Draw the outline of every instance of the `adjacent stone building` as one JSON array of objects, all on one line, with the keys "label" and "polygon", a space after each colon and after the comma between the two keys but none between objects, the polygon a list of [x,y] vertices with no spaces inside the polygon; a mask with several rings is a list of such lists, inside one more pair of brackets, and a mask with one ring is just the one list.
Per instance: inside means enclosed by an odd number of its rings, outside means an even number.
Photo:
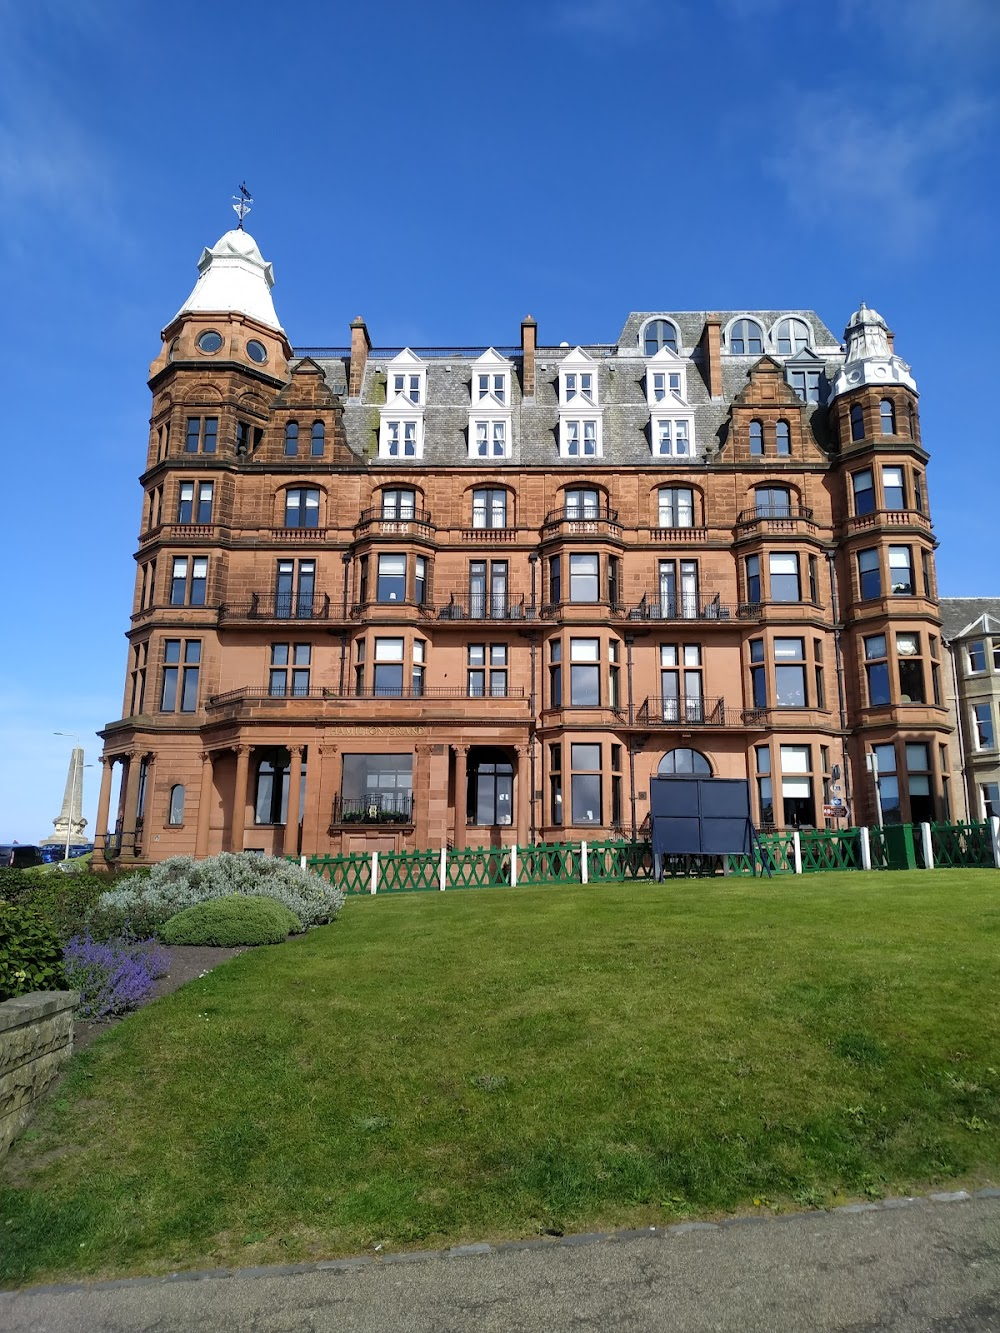
[{"label": "adjacent stone building", "polygon": [[950,688],[953,695],[960,766],[964,776],[964,797],[969,818],[976,821],[1000,815],[1000,749],[998,745],[998,726],[1000,722],[1000,598],[947,598],[940,601],[944,639],[949,655]]},{"label": "adjacent stone building", "polygon": [[603,345],[546,345],[529,315],[515,344],[425,348],[377,346],[359,317],[344,347],[293,349],[272,305],[272,270],[250,235],[238,228],[202,254],[196,288],[166,328],[151,372],[152,410],[122,718],[106,727],[97,835],[114,852],[143,861],[236,848],[286,854],[591,838],[644,825],[652,775],[691,772],[749,778],[760,826],[815,826],[843,816],[874,823],[876,807],[865,756],[877,752],[886,820],[948,817],[952,776],[932,532],[914,379],[879,314],[863,306],[850,318],[844,346],[812,310],[629,313],[617,338]]}]

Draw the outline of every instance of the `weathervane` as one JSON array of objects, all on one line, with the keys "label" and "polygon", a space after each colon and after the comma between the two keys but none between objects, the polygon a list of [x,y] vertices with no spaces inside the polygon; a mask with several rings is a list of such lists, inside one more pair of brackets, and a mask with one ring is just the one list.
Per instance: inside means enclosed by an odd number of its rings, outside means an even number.
[{"label": "weathervane", "polygon": [[240,193],[239,196],[233,196],[233,201],[232,206],[238,217],[238,229],[243,230],[243,221],[246,215],[250,212],[253,199],[244,181],[239,188]]}]

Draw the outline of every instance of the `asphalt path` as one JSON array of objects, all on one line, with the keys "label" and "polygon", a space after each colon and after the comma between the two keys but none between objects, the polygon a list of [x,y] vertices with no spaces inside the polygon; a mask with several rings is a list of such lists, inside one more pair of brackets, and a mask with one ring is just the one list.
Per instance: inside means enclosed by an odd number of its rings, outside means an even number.
[{"label": "asphalt path", "polygon": [[814,1333],[1000,1333],[1000,1191],[974,1197],[946,1195],[773,1219],[679,1226],[655,1232],[457,1250],[436,1256],[417,1255],[339,1261],[292,1270],[264,1269],[0,1293],[0,1329],[8,1333],[186,1333],[190,1330],[337,1333],[468,1333],[631,1333],[640,1330],[728,1333],[785,1330]]}]

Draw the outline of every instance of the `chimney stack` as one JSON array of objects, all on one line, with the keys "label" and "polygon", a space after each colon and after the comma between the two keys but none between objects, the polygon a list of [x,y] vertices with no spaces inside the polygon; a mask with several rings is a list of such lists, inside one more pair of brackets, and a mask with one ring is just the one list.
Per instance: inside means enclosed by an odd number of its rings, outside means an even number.
[{"label": "chimney stack", "polygon": [[522,390],[525,397],[533,398],[535,394],[535,359],[537,340],[537,323],[529,313],[521,322],[521,343],[523,359],[522,366]]},{"label": "chimney stack", "polygon": [[371,348],[371,342],[364,319],[360,316],[351,322],[351,346],[348,397],[355,398],[360,397],[369,352]]},{"label": "chimney stack", "polygon": [[707,318],[699,344],[702,354],[702,365],[703,373],[710,395],[714,399],[721,398],[723,392],[721,370],[721,322],[716,318]]}]

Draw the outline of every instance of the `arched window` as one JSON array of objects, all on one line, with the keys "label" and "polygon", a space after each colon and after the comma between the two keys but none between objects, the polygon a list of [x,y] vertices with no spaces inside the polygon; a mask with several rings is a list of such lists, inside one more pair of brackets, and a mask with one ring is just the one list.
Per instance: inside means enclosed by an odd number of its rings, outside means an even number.
[{"label": "arched window", "polygon": [[809,330],[807,325],[801,320],[794,318],[788,318],[779,322],[775,333],[776,347],[778,355],[795,354],[809,345]]},{"label": "arched window", "polygon": [[865,431],[864,426],[863,412],[860,404],[855,403],[851,406],[850,415],[851,439],[855,441],[863,439]]},{"label": "arched window", "polygon": [[298,423],[294,421],[286,422],[284,451],[286,456],[295,456],[298,452]]},{"label": "arched window", "polygon": [[323,422],[318,420],[313,423],[311,431],[311,456],[316,457],[322,456],[324,451],[325,437],[325,427]]},{"label": "arched window", "polygon": [[770,518],[789,518],[791,514],[791,493],[789,487],[769,486],[760,486],[755,489],[755,512],[757,517]]},{"label": "arched window", "polygon": [[760,355],[763,350],[763,334],[761,328],[754,320],[746,319],[741,319],[734,324],[729,334],[729,349],[732,354],[739,355],[747,354],[754,355]]},{"label": "arched window", "polygon": [[880,403],[880,415],[881,433],[884,435],[896,435],[896,421],[895,408],[891,399],[883,399]]},{"label": "arched window", "polygon": [[749,428],[750,454],[754,456],[758,456],[763,455],[764,451],[763,440],[763,424],[758,420],[751,420]]},{"label": "arched window", "polygon": [[779,420],[776,425],[776,449],[778,456],[789,456],[791,451],[790,448],[790,430],[789,423],[784,420]]},{"label": "arched window", "polygon": [[649,358],[666,347],[676,354],[678,350],[677,330],[672,323],[663,319],[657,319],[649,322],[646,326],[644,334],[644,354]]},{"label": "arched window", "polygon": [[666,753],[659,764],[657,772],[659,776],[711,776],[712,771],[708,760],[699,752],[689,748],[678,748]]},{"label": "arched window", "polygon": [[174,784],[170,789],[168,812],[168,824],[172,826],[183,825],[184,813],[185,789],[183,784]]},{"label": "arched window", "polygon": [[286,823],[289,781],[289,755],[286,749],[275,749],[263,753],[258,763],[255,799],[255,823],[261,825],[282,824]]}]

